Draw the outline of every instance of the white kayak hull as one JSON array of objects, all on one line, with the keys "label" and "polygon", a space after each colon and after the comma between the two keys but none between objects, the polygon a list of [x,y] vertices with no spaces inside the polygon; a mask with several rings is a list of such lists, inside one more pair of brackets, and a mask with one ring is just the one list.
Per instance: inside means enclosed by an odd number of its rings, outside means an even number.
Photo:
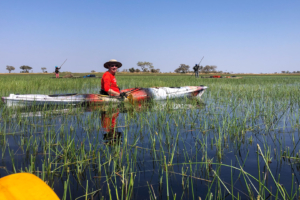
[{"label": "white kayak hull", "polygon": [[131,88],[120,91],[128,94],[128,98],[112,97],[106,95],[94,94],[62,94],[54,95],[32,94],[11,94],[7,97],[2,97],[2,101],[8,106],[32,106],[55,105],[75,105],[87,103],[88,104],[94,104],[117,103],[123,102],[130,101],[128,102],[142,101],[151,99],[156,100],[162,100],[180,98],[190,97],[201,98],[202,95],[207,87],[205,86],[187,86],[183,87],[165,87],[143,88]]}]

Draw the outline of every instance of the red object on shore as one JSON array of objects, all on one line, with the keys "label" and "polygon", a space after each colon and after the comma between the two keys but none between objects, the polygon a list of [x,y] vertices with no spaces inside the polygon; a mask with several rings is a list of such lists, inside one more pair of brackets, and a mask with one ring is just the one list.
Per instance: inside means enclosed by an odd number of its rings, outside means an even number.
[{"label": "red object on shore", "polygon": [[212,76],[212,78],[221,78],[221,76],[220,76],[214,75],[216,76]]}]

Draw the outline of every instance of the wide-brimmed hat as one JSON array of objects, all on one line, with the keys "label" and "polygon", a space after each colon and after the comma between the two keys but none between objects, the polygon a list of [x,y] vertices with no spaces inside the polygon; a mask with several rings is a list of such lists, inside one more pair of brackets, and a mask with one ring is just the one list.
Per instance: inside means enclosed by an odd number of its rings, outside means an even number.
[{"label": "wide-brimmed hat", "polygon": [[112,59],[110,60],[104,64],[104,67],[108,69],[109,68],[109,64],[116,64],[119,69],[122,65],[123,64],[114,59]]}]

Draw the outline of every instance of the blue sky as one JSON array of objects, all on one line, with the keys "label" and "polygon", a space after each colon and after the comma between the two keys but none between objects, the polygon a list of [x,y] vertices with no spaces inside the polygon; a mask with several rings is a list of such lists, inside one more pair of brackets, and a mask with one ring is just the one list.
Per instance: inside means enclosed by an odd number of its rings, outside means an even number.
[{"label": "blue sky", "polygon": [[98,1],[31,0],[22,1],[8,0],[0,0],[0,73],[6,73],[6,65],[11,65],[16,68],[15,72],[19,72],[20,65],[28,65],[32,67],[34,72],[42,72],[41,67],[46,67],[49,73],[54,71],[55,65],[61,65],[65,59],[68,59],[61,71],[81,72],[104,71],[103,63],[111,59],[120,60],[123,64],[123,68],[138,68],[137,61],[145,61],[152,62],[154,66],[164,72],[172,72],[181,64],[187,64],[192,67],[204,57],[201,65],[216,65],[218,70],[230,72],[257,73],[266,73],[279,72],[283,70],[300,71],[300,0],[221,0],[217,1],[169,0],[116,0]]}]

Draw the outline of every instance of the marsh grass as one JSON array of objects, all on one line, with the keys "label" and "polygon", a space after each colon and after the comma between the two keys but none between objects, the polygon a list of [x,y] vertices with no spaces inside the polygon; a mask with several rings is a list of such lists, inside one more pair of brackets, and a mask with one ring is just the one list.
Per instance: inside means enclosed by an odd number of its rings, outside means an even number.
[{"label": "marsh grass", "polygon": [[[232,80],[196,79],[186,76],[124,76],[116,77],[121,88],[138,87],[197,85],[205,85],[209,87],[202,97],[202,101],[190,99],[176,100],[160,102],[150,102],[140,105],[116,105],[110,104],[94,107],[52,107],[8,108],[1,104],[0,139],[2,160],[0,169],[3,175],[19,172],[27,172],[35,174],[47,182],[62,199],[200,199],[222,199],[226,198],[237,199],[294,199],[299,197],[299,146],[299,88],[300,80],[299,76],[279,77],[246,77]],[[48,94],[74,92],[85,93],[98,93],[101,79],[53,79],[46,76],[17,75],[0,78],[1,96],[6,96],[10,93],[39,93]],[[110,119],[117,115],[116,129],[109,132],[103,127],[104,119]]]}]

